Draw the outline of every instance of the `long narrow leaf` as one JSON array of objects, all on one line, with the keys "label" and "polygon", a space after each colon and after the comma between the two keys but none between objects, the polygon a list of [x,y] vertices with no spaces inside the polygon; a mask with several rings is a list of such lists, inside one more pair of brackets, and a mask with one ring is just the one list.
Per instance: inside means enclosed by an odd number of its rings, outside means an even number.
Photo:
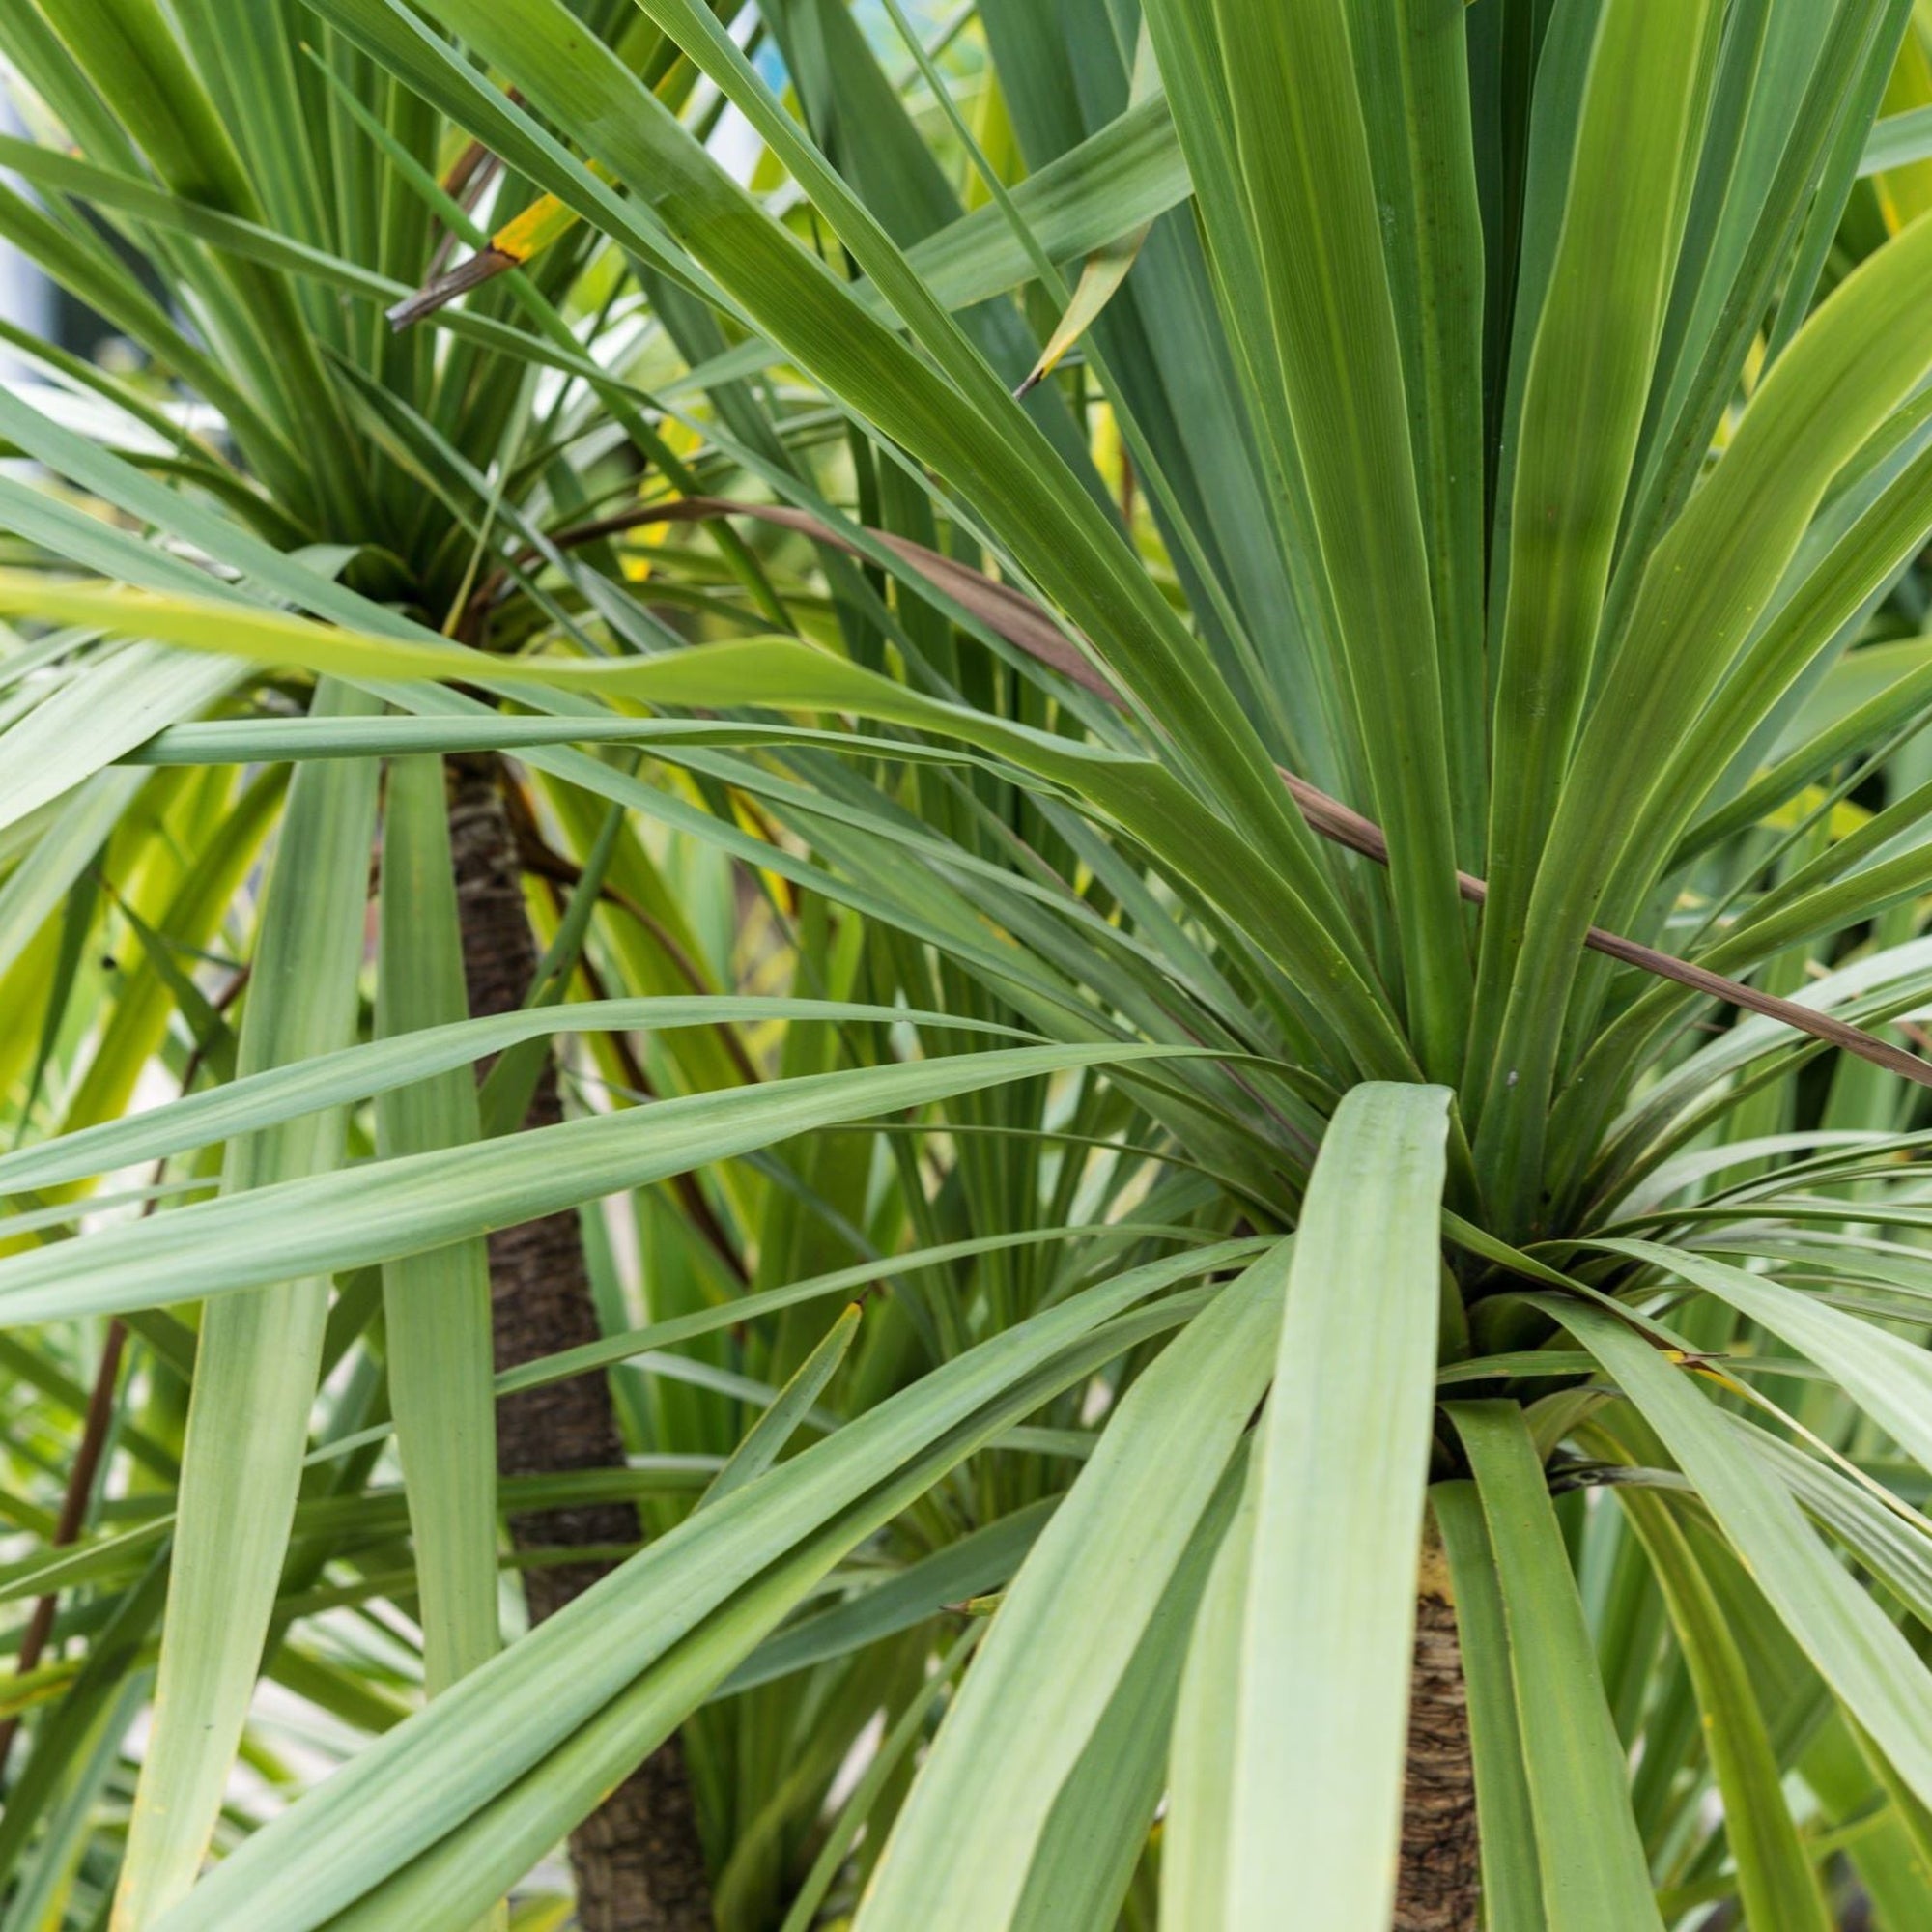
[{"label": "long narrow leaf", "polygon": [[857,1922],[863,1932],[945,1922],[990,1928],[1007,1925],[1016,1908],[1054,1800],[1100,1719],[1265,1384],[1291,1249],[1285,1244],[1256,1264],[1135,1383],[1081,1476],[1015,1578],[871,1883]]},{"label": "long narrow leaf", "polygon": [[[1233,1737],[1226,1743],[1228,1812],[1204,1818],[1196,1794],[1177,1792],[1177,1806],[1192,1806],[1192,1832],[1224,1834],[1218,1850],[1197,1841],[1189,1870],[1225,1888],[1220,1899],[1202,1898],[1203,1922],[1239,1932],[1276,1925],[1283,1900],[1294,1896],[1314,1923],[1371,1932],[1386,1923],[1393,1898],[1439,1291],[1438,1219],[1446,1158],[1448,1093],[1439,1088],[1368,1085],[1347,1095],[1322,1144],[1295,1241],[1273,1389],[1253,1472],[1255,1527],[1238,1630]],[[1197,1643],[1230,1632],[1218,1613],[1204,1618]],[[1204,1659],[1198,1669],[1226,1682],[1227,1665]]]},{"label": "long narrow leaf", "polygon": [[[141,1929],[188,1889],[210,1842],[254,1686],[295,1505],[329,1299],[327,1270],[270,1266],[250,1275],[259,1292],[211,1306],[202,1324],[185,1453],[154,1728],[145,1756],[116,1909],[117,1922]],[[344,1044],[355,1027],[377,775],[368,762],[308,767],[296,781],[268,893],[240,1052],[245,1073]],[[233,1142],[223,1172],[223,1207],[243,1211],[299,1176],[326,1174],[342,1158],[343,1116],[326,1112]],[[323,694],[324,705],[367,706],[353,694]],[[137,1224],[144,1232],[167,1230],[171,1214]],[[155,1296],[134,1289],[128,1306],[152,1306]]]},{"label": "long narrow leaf", "polygon": [[1662,1925],[1632,1813],[1622,1749],[1610,1719],[1587,1626],[1529,1429],[1514,1403],[1452,1405],[1451,1412],[1469,1455],[1494,1556],[1507,1621],[1528,1791],[1536,1827],[1546,1921],[1551,1932],[1626,1932]]},{"label": "long narrow leaf", "polygon": [[[384,1293],[389,1390],[409,1496],[422,1606],[426,1685],[431,1696],[493,1654],[497,1646],[495,1392],[488,1263],[482,1240],[472,1238],[384,1264]],[[382,852],[381,943],[377,1016],[379,1032],[396,1036],[462,1018],[467,1010],[440,758],[400,759],[388,771]],[[388,1158],[474,1141],[480,1132],[474,1082],[466,1068],[384,1094],[377,1110],[378,1151]]]}]

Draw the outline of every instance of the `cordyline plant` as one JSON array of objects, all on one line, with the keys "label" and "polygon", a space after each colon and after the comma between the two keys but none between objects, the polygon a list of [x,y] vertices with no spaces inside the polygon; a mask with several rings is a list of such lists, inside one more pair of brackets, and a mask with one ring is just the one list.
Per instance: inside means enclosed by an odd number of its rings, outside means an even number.
[{"label": "cordyline plant", "polygon": [[[0,1928],[625,1927],[1403,1932],[1919,1926],[1932,1918],[1932,1358],[1916,1010],[1932,998],[1925,548],[1932,503],[1931,19],[1896,0],[980,0],[938,26],[826,0],[5,0],[0,34],[25,135],[0,141],[0,231],[133,346],[113,371],[19,337],[46,379],[4,393],[0,668],[0,1196],[11,1605]],[[715,157],[725,115],[758,149],[748,188]],[[568,1838],[575,1902],[538,1868]]]}]

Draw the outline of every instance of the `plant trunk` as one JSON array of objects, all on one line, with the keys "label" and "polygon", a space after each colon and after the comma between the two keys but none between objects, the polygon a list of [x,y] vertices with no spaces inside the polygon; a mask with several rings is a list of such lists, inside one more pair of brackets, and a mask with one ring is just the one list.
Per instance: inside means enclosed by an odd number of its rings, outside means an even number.
[{"label": "plant trunk", "polygon": [[1432,1588],[1427,1577],[1419,1596],[1408,1718],[1407,1760],[1397,1900],[1392,1932],[1476,1932],[1480,1918],[1479,1845],[1466,1696],[1455,1614],[1445,1588]]},{"label": "plant trunk", "polygon": [[[675,1734],[642,1762],[573,1833],[570,1844],[582,1932],[701,1932],[711,1924],[707,1876],[680,1742]],[[501,764],[493,757],[452,758],[449,819],[469,1012],[480,1017],[519,1008],[534,976],[538,956],[525,903],[515,836],[503,802]],[[599,1331],[577,1215],[573,1210],[505,1230],[488,1238],[495,1354],[498,1372],[597,1339]],[[504,1477],[622,1465],[625,1460],[607,1379],[601,1372],[512,1395],[497,1405],[497,1463]],[[566,1549],[638,1543],[641,1532],[636,1508],[626,1502],[552,1510],[512,1518],[510,1532],[517,1550],[546,1557]],[[522,1572],[526,1605],[533,1625],[559,1609],[614,1567],[609,1559],[546,1561]],[[527,1128],[553,1124],[563,1117],[554,1065],[547,1062],[526,1118]]]}]

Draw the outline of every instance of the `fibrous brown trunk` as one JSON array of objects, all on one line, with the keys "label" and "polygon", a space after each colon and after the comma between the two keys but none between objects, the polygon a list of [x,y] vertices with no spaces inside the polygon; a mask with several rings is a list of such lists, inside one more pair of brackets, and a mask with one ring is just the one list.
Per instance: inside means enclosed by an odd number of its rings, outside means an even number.
[{"label": "fibrous brown trunk", "polygon": [[1408,1719],[1407,1761],[1397,1901],[1392,1932],[1475,1932],[1480,1917],[1479,1846],[1466,1697],[1454,1608],[1444,1593],[1429,1587],[1427,1578],[1418,1605]]},{"label": "fibrous brown trunk", "polygon": [[[585,1932],[700,1932],[711,1923],[707,1876],[680,1745],[675,1735],[641,1763],[571,1837],[579,1919]],[[505,810],[498,762],[480,757],[452,759],[449,818],[469,1011],[479,1017],[519,1008],[534,976],[538,958],[523,895],[514,831]],[[498,1372],[596,1339],[599,1332],[577,1215],[567,1211],[501,1232],[489,1237],[495,1355]],[[624,1456],[607,1379],[595,1373],[507,1397],[497,1406],[497,1462],[505,1477],[623,1465]],[[510,1520],[517,1549],[537,1554],[639,1541],[639,1521],[633,1504],[610,1503],[523,1515]],[[528,1616],[538,1623],[586,1589],[612,1567],[608,1560],[546,1562],[523,1572]],[[530,1103],[526,1126],[552,1125],[563,1117],[554,1065],[547,1064]]]}]

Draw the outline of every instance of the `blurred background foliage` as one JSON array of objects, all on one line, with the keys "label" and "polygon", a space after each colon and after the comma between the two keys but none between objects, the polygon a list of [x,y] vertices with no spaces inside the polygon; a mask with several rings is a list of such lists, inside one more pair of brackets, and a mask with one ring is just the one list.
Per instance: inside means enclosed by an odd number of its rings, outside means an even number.
[{"label": "blurred background foliage", "polygon": [[[1833,1014],[1897,1053],[1926,1050],[1929,275],[1900,268],[1932,203],[1932,20],[1924,3],[1690,8],[1700,66],[1615,40],[1631,1],[1473,0],[1450,130],[1417,120],[1466,173],[1474,253],[1392,242],[1387,343],[1294,344],[1264,301],[1303,244],[1347,266],[1350,206],[1308,238],[1248,182],[1237,208],[1198,156],[1215,140],[1263,176],[1241,114],[1174,71],[1189,29],[1238,38],[1264,10],[1056,0],[410,8],[386,0],[1,0],[0,229],[16,267],[0,402],[0,1926],[642,1924],[654,1882],[569,1831],[673,1729],[709,1916],[725,1932],[841,1925],[903,1812],[909,1858],[983,1835],[910,1804],[914,1780],[1005,1590],[1152,1365],[1217,1283],[1297,1223],[1321,1140],[1344,1090],[1426,1074],[1459,1095],[1443,1394],[1490,1398],[1547,1470],[1568,1561],[1507,1607],[1557,1619],[1575,1602],[1598,1666],[1549,1690],[1610,1747],[1530,1747],[1529,1783],[1627,1767],[1636,1890],[1662,1922],[1909,1929],[1932,1916],[1932,1735],[1921,1765],[1870,1735],[1876,1716],[1631,1385],[1520,1293],[1517,1249],[1667,1321],[1710,1408],[1849,1552],[1895,1653],[1925,1652],[1924,1094],[1892,1065],[1707,1000],[1625,961],[1576,966],[1605,903],[1618,931]],[[1540,769],[1498,711],[1511,548],[1507,464],[1615,441],[1608,405],[1521,427],[1537,313],[1610,360],[1591,287],[1545,293],[1564,208],[1627,157],[1607,105],[1629,62],[1626,142],[1669,122],[1681,168],[1651,185],[1672,237],[1643,337],[1575,699],[1607,745],[1628,718],[1676,817],[1644,793],[1613,853],[1582,805],[1558,807],[1577,744]],[[991,1923],[1194,1928],[1157,1818],[1182,1659],[1253,1434],[1258,1388],[1174,1503],[1156,1595],[1050,1775],[1016,1725],[963,1771],[1012,1780]],[[1735,645],[1703,683],[1663,654],[1712,746],[1624,707],[1618,624],[1777,371],[1854,315],[1884,339]],[[591,1683],[607,1635],[590,1616],[513,1681],[524,1576],[547,1565],[585,1580],[824,1442],[868,1472],[728,1577],[624,1678],[531,1746],[528,1776],[459,1789],[495,1723],[538,1740],[546,1695]],[[471,1425],[494,1400],[483,1293],[508,1281],[498,1230],[571,1215],[596,1332],[533,1349],[609,1393],[617,1451],[566,1466],[505,1465]],[[1410,699],[1365,639],[1397,609],[1347,575],[1379,576],[1381,508],[1310,424],[1379,344],[1437,673]],[[301,1103],[275,1073],[493,1008],[476,900],[461,879],[467,781],[485,841],[472,879],[514,880],[536,960],[507,1004],[586,1010],[347,1074]],[[1007,1337],[1040,1351],[902,1446],[843,1434]],[[1391,876],[1272,805],[1273,763],[1383,821]],[[1785,1285],[1880,1340],[1789,1328],[1675,1254]],[[1112,1304],[1090,1361],[1052,1322],[1137,1266],[1180,1292],[1134,1316]],[[391,1732],[427,1739],[420,1784],[305,1797]],[[1490,1873],[1491,1930],[1627,1925]],[[1456,901],[1453,866],[1479,872],[1529,937],[1497,964]],[[1446,1516],[1492,1465],[1439,1416],[1427,1478]],[[553,665],[692,657],[686,684],[574,686]],[[424,1191],[301,1193],[311,1178],[415,1155]],[[1528,895],[1601,848],[1605,875],[1573,930]],[[176,614],[35,596],[78,571],[169,602]],[[1472,1698],[1514,1714],[1535,1700],[1501,1632]],[[568,1121],[632,1135],[511,1143],[553,1078]],[[1023,1716],[1084,1653],[1047,1614]],[[168,1225],[191,1204],[289,1185],[257,1219]],[[1133,1566],[1103,1550],[1070,1609],[1097,1619]],[[371,643],[336,662],[319,634],[249,626],[305,611]],[[202,1126],[157,1109],[236,1087],[247,1105]],[[1362,183],[1401,146],[1370,90]],[[224,1891],[195,1872],[271,1822]],[[443,1729],[403,1728],[473,1667]],[[1543,1090],[1520,1097],[1517,1048],[1542,1037]],[[466,644],[445,673],[380,653]],[[865,1923],[938,1923],[888,1892]]]}]

